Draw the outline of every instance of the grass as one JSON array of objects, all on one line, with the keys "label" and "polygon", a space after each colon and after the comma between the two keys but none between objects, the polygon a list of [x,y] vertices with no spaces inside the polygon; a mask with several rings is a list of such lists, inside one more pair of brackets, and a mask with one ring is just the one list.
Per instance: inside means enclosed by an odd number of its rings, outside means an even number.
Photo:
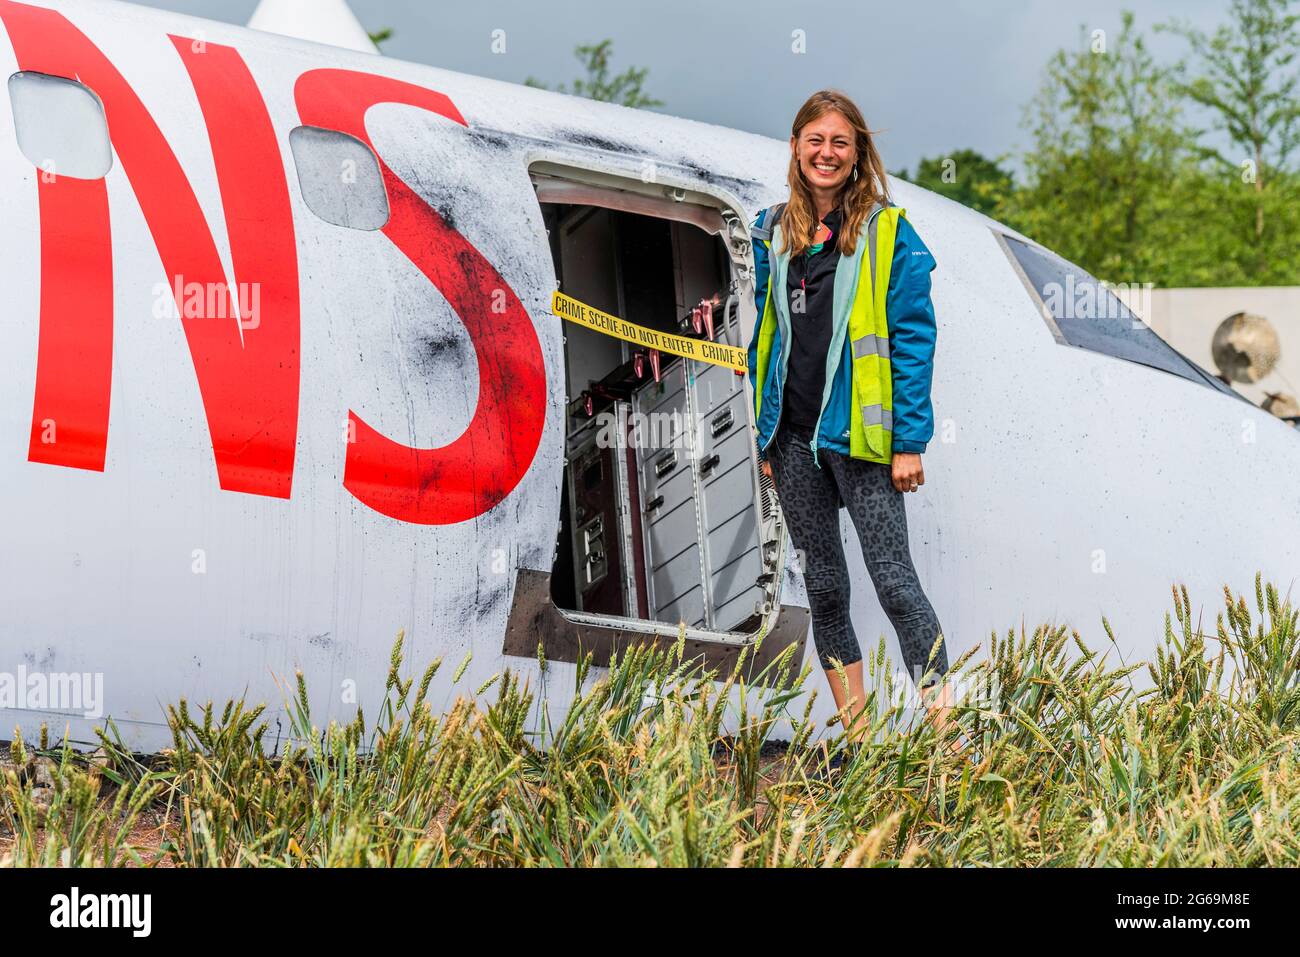
[{"label": "grass", "polygon": [[[263,708],[236,701],[196,710],[183,700],[167,711],[174,746],[149,760],[126,751],[109,722],[94,762],[66,747],[14,741],[0,787],[0,862],[13,865],[260,866],[1279,866],[1300,864],[1300,615],[1256,576],[1254,620],[1245,598],[1226,590],[1214,635],[1195,626],[1186,590],[1176,588],[1154,661],[1115,666],[1064,625],[992,636],[978,661],[968,654],[956,667],[964,684],[987,692],[960,700],[946,732],[917,720],[901,705],[883,645],[868,660],[871,729],[835,785],[813,777],[815,727],[809,711],[789,712],[810,671],[794,675],[790,652],[771,666],[771,677],[793,677],[795,688],[781,691],[731,675],[707,675],[675,649],[627,651],[599,679],[581,662],[570,706],[559,724],[545,723],[545,751],[524,731],[535,695],[508,670],[436,714],[425,699],[439,661],[418,676],[402,677],[401,635],[394,646],[383,704],[371,723],[362,713],[348,725],[313,726],[302,679],[286,691],[296,744],[268,755]],[[788,747],[774,747],[770,735],[784,721],[794,732]]]}]

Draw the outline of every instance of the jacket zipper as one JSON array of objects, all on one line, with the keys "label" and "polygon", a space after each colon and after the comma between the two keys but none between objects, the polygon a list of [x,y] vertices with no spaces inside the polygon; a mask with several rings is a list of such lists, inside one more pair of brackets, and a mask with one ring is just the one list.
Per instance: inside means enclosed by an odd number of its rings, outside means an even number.
[{"label": "jacket zipper", "polygon": [[[783,410],[784,388],[784,379],[787,369],[790,344],[790,329],[783,326],[780,311],[773,301],[773,309],[779,326],[782,330],[782,352],[777,371],[777,419],[767,442],[763,446],[764,453],[771,445],[780,427],[780,420]],[[781,285],[779,295],[784,295],[785,276],[781,275],[779,284],[773,282],[776,270],[772,268],[769,272],[768,295],[770,299],[773,295],[773,285]],[[776,261],[771,257],[771,251],[776,245],[774,241],[768,243],[769,261],[775,265]]]}]

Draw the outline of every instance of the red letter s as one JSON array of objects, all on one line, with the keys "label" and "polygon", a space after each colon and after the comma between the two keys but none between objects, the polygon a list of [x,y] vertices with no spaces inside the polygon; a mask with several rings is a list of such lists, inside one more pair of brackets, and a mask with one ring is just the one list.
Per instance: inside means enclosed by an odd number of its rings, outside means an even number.
[{"label": "red letter s", "polygon": [[[381,231],[416,265],[450,303],[465,326],[478,357],[479,401],[466,432],[447,446],[431,449],[407,447],[382,435],[348,410],[355,437],[346,452],[344,486],[359,500],[389,517],[420,524],[449,524],[470,519],[497,505],[519,482],[533,461],[544,425],[547,398],[544,363],[533,323],[512,289],[488,261],[379,159],[391,209],[390,220]],[[296,81],[295,96],[302,123],[349,134],[372,146],[363,122],[367,108],[380,103],[397,103],[423,108],[465,125],[458,110],[445,95],[398,80],[345,70],[324,69],[307,72]],[[505,294],[504,314],[491,311],[492,296]]]}]

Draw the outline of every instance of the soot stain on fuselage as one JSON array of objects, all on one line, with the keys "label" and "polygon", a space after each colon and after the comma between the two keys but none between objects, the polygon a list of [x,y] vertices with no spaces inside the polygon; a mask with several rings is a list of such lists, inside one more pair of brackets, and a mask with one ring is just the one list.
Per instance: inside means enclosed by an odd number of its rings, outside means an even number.
[{"label": "soot stain on fuselage", "polygon": [[[490,617],[494,611],[506,598],[509,591],[508,585],[504,581],[492,588],[485,590],[481,587],[482,580],[480,577],[480,587],[476,595],[476,599],[473,606],[473,613],[480,620]],[[505,575],[497,577],[504,579]]]},{"label": "soot stain on fuselage", "polygon": [[471,128],[468,132],[468,137],[488,147],[504,151],[509,150],[512,144],[509,138],[494,131],[478,128]]},{"label": "soot stain on fuselage", "polygon": [[448,365],[458,368],[466,361],[464,338],[451,332],[440,332],[420,335],[412,350],[411,358],[418,374],[426,376],[445,371]]},{"label": "soot stain on fuselage", "polygon": [[639,154],[641,151],[626,143],[616,141],[607,137],[589,133],[570,130],[561,130],[556,133],[556,138],[577,145],[624,154]]}]

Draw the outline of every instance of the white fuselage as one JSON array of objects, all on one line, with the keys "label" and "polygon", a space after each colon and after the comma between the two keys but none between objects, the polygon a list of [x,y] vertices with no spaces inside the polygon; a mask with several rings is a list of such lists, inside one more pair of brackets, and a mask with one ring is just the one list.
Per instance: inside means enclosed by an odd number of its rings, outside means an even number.
[{"label": "white fuselage", "polygon": [[[211,129],[195,82],[205,65],[183,56],[175,37],[238,53],[264,102],[290,214],[290,265],[268,285],[297,285],[297,312],[263,298],[264,322],[298,324],[290,361],[258,360],[204,396],[195,366],[210,355],[158,298],[172,283],[140,198],[151,146],[130,167],[107,106],[116,155],[105,182],[111,234],[111,386],[102,469],[32,459],[43,297],[80,282],[75,256],[44,272],[39,170],[18,148],[11,108],[0,105],[0,250],[5,317],[0,328],[0,671],[102,673],[104,706],[130,744],[149,749],[167,742],[162,704],[239,696],[279,703],[276,681],[304,672],[320,726],[361,704],[373,715],[396,632],[405,628],[411,670],[444,658],[430,698],[437,707],[508,667],[528,674],[556,720],[572,687],[573,665],[502,655],[516,569],[550,570],[560,501],[565,393],[561,321],[549,312],[556,276],[528,166],[539,160],[641,180],[649,163],[658,182],[713,196],[745,217],[786,196],[787,143],[744,132],[100,0],[36,3],[61,15],[100,50],[152,117],[185,177],[228,277],[241,282]],[[996,239],[992,221],[903,181],[892,192],[936,258],[933,297],[939,328],[933,391],[936,434],[924,458],[926,485],[907,500],[912,555],[955,658],[996,630],[1070,621],[1095,648],[1106,643],[1100,616],[1108,616],[1125,659],[1152,654],[1173,582],[1185,583],[1210,628],[1224,585],[1248,592],[1257,569],[1287,590],[1300,567],[1300,435],[1249,405],[1158,370],[1056,342]],[[441,96],[462,118],[380,98],[361,113],[373,150],[414,195],[496,271],[529,324],[500,339],[482,325],[473,338],[457,308],[389,234],[330,225],[303,204],[288,133],[339,104],[310,97],[300,78],[323,69],[390,79]],[[489,489],[452,522],[437,519],[438,496],[409,490],[390,498],[348,480],[350,414],[398,446],[431,451],[453,445],[475,421],[497,348],[533,373],[505,385],[535,399],[539,433],[519,442],[509,489]],[[865,646],[892,635],[846,523],[855,628]],[[0,1],[0,73],[54,72],[60,57],[19,48],[13,24],[31,7]],[[66,708],[0,708],[0,728],[50,726],[85,742],[95,721]],[[478,491],[499,481],[509,462],[478,474],[473,443],[425,466],[434,490],[455,470]],[[223,434],[229,471],[219,475],[211,404],[233,394],[249,411]],[[263,464],[277,475],[242,478],[241,421],[250,444],[279,435]],[[820,717],[832,713],[831,699],[814,674]],[[463,679],[451,686],[456,664],[473,654]],[[244,350],[262,348],[245,329]],[[755,314],[745,303],[746,339]]]}]

